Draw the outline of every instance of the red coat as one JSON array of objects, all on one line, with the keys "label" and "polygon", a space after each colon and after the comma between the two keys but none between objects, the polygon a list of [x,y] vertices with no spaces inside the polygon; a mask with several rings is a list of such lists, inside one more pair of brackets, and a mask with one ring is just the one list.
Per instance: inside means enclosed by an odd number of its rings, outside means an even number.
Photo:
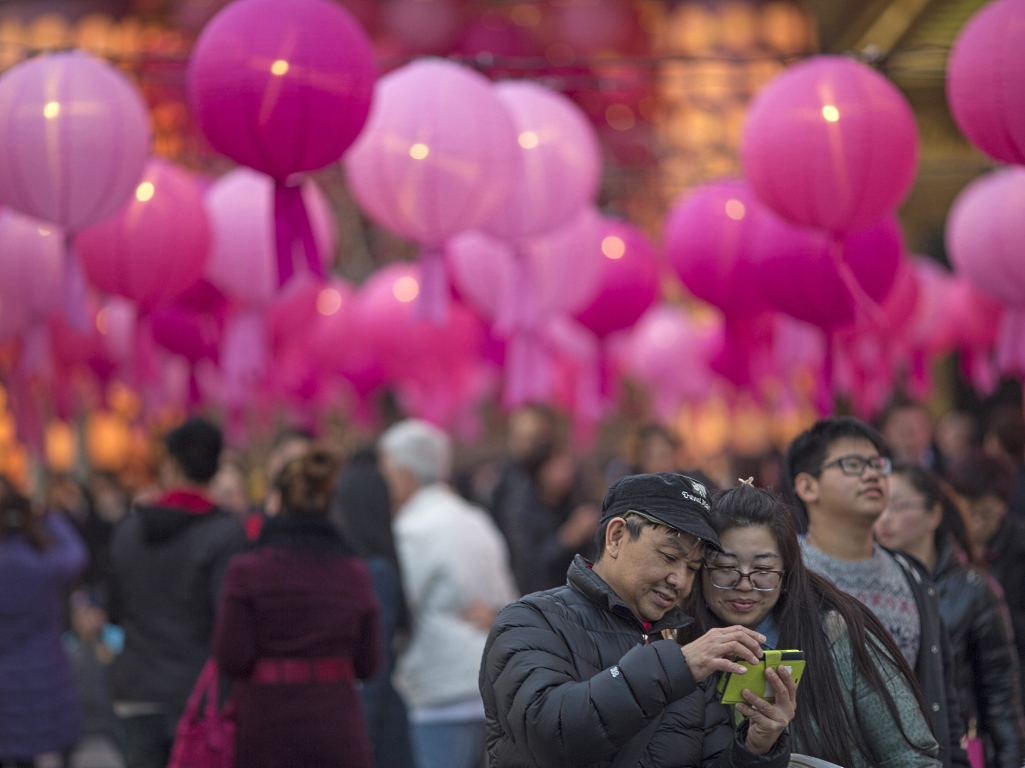
[{"label": "red coat", "polygon": [[297,766],[372,768],[369,741],[354,681],[295,683],[247,683],[259,659],[297,659],[350,658],[358,679],[370,679],[379,667],[383,649],[376,602],[368,573],[362,561],[350,553],[326,521],[279,518],[265,527],[259,549],[232,559],[227,574],[212,649],[223,673],[241,682],[234,687],[238,713],[235,767],[240,768],[290,768]]}]

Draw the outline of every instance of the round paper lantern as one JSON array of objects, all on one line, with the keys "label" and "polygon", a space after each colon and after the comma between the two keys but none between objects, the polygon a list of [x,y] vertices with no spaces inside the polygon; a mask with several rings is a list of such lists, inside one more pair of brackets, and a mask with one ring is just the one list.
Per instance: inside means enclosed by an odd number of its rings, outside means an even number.
[{"label": "round paper lantern", "polygon": [[505,203],[520,160],[515,143],[515,127],[486,77],[451,62],[425,59],[408,65],[380,79],[368,127],[344,159],[349,185],[359,205],[373,219],[392,232],[423,245],[424,289],[419,301],[424,314],[442,323],[447,296],[440,245],[448,237],[477,227],[494,215]]},{"label": "round paper lantern", "polygon": [[958,272],[988,294],[1009,305],[1025,306],[1025,255],[1023,251],[1025,236],[1025,168],[1010,167],[994,171],[972,182],[958,195],[947,219],[946,240],[951,259]]},{"label": "round paper lantern", "polygon": [[683,195],[668,212],[664,226],[665,249],[669,262],[687,289],[695,296],[730,314],[750,315],[764,311],[768,304],[757,261],[757,250],[765,228],[774,226],[765,220],[771,216],[745,180],[728,179],[707,183]]},{"label": "round paper lantern", "polygon": [[751,104],[743,134],[742,155],[745,174],[760,197],[779,214],[796,223],[823,229],[837,235],[868,226],[894,210],[907,194],[914,179],[917,164],[918,144],[915,120],[907,101],[889,81],[868,67],[852,59],[839,56],[815,56],[784,71],[759,92]]},{"label": "round paper lantern", "polygon": [[[267,177],[246,168],[238,168],[221,177],[207,190],[204,199],[212,230],[212,244],[210,258],[206,268],[206,277],[230,297],[248,305],[264,305],[272,299],[278,288],[274,234],[274,184]],[[326,265],[335,247],[336,228],[329,202],[315,183],[308,179],[302,186],[302,194],[308,211],[321,260]]]},{"label": "round paper lantern", "polygon": [[653,246],[643,232],[627,222],[604,218],[602,225],[602,234],[600,266],[601,277],[595,296],[586,306],[575,313],[575,319],[599,338],[605,338],[611,334],[631,327],[655,302],[659,294],[659,267]]},{"label": "round paper lantern", "polygon": [[371,44],[357,22],[339,5],[323,0],[239,0],[228,5],[207,24],[193,48],[188,67],[188,94],[192,111],[202,131],[214,148],[237,162],[260,171],[283,183],[292,174],[317,170],[339,159],[362,129],[369,110],[376,73]]},{"label": "round paper lantern", "polygon": [[1025,164],[1025,0],[998,0],[987,4],[962,28],[951,50],[947,73],[947,94],[953,116],[964,135],[976,146],[997,160],[1017,164]]},{"label": "round paper lantern", "polygon": [[565,96],[532,82],[510,81],[495,85],[496,92],[511,115],[516,128],[516,141],[522,157],[521,174],[515,178],[509,198],[484,229],[491,234],[507,240],[517,240],[550,232],[565,224],[596,197],[600,180],[601,164],[600,147],[593,127],[578,107]]},{"label": "round paper lantern", "polygon": [[901,231],[896,218],[892,216],[874,225],[850,234],[839,244],[823,234],[795,227],[775,218],[764,230],[757,256],[765,292],[775,307],[797,319],[830,330],[853,324],[860,308],[872,314],[879,312],[878,305],[886,299],[895,281],[903,247]]},{"label": "round paper lantern", "polygon": [[150,129],[146,107],[134,86],[110,64],[78,51],[36,57],[14,66],[0,77],[0,145],[6,150],[0,154],[0,200],[22,212],[74,231],[110,216],[124,205],[138,184],[149,153]]},{"label": "round paper lantern", "polygon": [[62,289],[65,265],[65,251],[63,233],[51,224],[23,215],[11,209],[0,210],[0,300],[5,305],[14,305],[31,320],[40,322],[62,305]]},{"label": "round paper lantern", "polygon": [[473,307],[494,320],[499,329],[507,333],[524,328],[534,328],[555,315],[568,315],[584,309],[594,298],[602,279],[602,241],[604,235],[600,216],[589,206],[577,214],[569,224],[546,236],[525,241],[517,248],[505,242],[478,232],[467,233],[451,239],[446,250],[446,261],[457,289]]},{"label": "round paper lantern", "polygon": [[188,71],[188,97],[199,126],[214,148],[240,163],[265,173],[275,180],[275,241],[279,283],[283,285],[294,275],[293,246],[300,243],[310,272],[323,278],[323,266],[300,188],[289,180],[294,175],[316,170],[338,160],[362,129],[368,115],[376,73],[371,44],[355,20],[342,8],[326,0],[239,0],[226,7],[204,29],[192,51]]},{"label": "round paper lantern", "polygon": [[190,174],[162,160],[152,160],[131,202],[116,215],[80,233],[76,239],[76,247],[89,281],[101,291],[126,297],[137,302],[143,311],[149,311],[178,297],[200,279],[206,266],[210,247],[210,229],[200,190]]}]

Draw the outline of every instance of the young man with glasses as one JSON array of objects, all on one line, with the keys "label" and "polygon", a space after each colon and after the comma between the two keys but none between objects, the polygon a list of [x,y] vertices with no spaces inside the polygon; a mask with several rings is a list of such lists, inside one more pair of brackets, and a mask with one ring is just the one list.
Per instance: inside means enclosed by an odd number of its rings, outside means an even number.
[{"label": "young man with glasses", "polygon": [[663,639],[663,632],[687,627],[694,622],[678,605],[689,594],[703,562],[706,547],[718,547],[718,540],[706,517],[710,508],[705,486],[676,472],[626,476],[613,484],[604,498],[598,538],[598,560],[592,564],[578,556],[570,567],[566,586],[526,596],[502,610],[489,636],[480,673],[480,686],[486,710],[488,755],[490,768],[529,766],[608,768],[713,765],[722,768],[784,768],[790,759],[786,727],[796,712],[796,685],[782,666],[766,673],[779,695],[773,704],[752,694],[738,709],[747,719],[735,733],[726,706],[707,700],[702,682],[717,671],[743,672],[734,659],[757,662],[765,636],[741,626],[713,629],[682,648],[674,639]]},{"label": "young man with glasses", "polygon": [[793,440],[786,454],[787,489],[796,508],[803,513],[808,528],[801,540],[802,558],[807,567],[831,580],[837,587],[860,600],[879,618],[915,670],[932,717],[932,724],[945,766],[969,764],[960,744],[964,729],[953,678],[951,645],[940,616],[938,594],[924,567],[906,555],[886,550],[873,540],[873,526],[888,505],[891,465],[883,438],[869,426],[853,418],[827,418],[817,423]]}]

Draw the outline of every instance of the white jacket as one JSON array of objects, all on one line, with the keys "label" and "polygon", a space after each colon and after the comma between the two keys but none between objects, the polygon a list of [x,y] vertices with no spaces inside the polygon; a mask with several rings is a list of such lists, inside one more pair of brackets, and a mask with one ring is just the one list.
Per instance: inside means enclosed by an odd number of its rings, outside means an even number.
[{"label": "white jacket", "polygon": [[497,611],[516,598],[505,540],[486,512],[464,500],[442,482],[420,488],[403,506],[392,524],[405,592],[413,620],[413,631],[410,643],[398,663],[399,683],[412,709],[438,706],[479,698],[478,675],[488,631],[478,629],[461,618],[461,613],[473,602],[485,603]]}]

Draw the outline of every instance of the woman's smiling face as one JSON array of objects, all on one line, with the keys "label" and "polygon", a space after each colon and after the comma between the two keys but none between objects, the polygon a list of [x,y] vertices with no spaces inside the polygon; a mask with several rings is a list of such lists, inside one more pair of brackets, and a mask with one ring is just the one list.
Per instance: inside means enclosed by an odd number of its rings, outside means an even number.
[{"label": "woman's smiling face", "polygon": [[778,601],[781,593],[781,585],[770,591],[760,591],[753,588],[750,578],[744,577],[733,587],[725,589],[713,586],[713,572],[717,569],[735,569],[745,575],[763,571],[783,572],[784,564],[777,543],[768,526],[755,525],[727,529],[719,534],[722,551],[711,557],[702,573],[702,585],[704,600],[713,614],[726,625],[737,624],[754,629],[772,610]]}]

